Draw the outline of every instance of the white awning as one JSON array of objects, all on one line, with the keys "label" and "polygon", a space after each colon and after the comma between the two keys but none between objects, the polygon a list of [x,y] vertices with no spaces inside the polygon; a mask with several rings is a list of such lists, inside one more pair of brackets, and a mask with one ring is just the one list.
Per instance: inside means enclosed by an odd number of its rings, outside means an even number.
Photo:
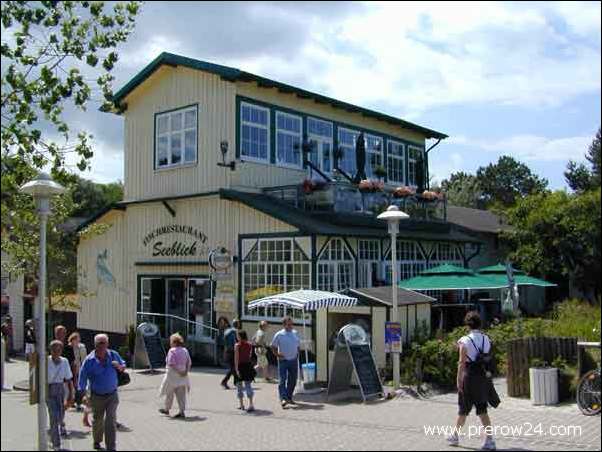
[{"label": "white awning", "polygon": [[253,301],[249,303],[248,308],[251,309],[276,305],[282,305],[306,311],[314,311],[320,309],[335,307],[349,307],[357,305],[357,298],[355,298],[340,294],[326,291],[308,290],[298,290],[291,292],[270,296]]}]

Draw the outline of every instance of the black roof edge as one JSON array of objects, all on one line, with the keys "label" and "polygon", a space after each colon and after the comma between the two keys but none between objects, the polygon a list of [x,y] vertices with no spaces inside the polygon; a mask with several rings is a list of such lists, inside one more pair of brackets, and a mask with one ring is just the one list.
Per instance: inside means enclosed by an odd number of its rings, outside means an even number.
[{"label": "black roof edge", "polygon": [[102,209],[89,218],[83,222],[76,228],[76,232],[79,232],[84,229],[88,226],[96,221],[107,213],[112,210],[126,210],[126,206],[119,203],[115,203]]},{"label": "black roof edge", "polygon": [[325,103],[337,108],[371,117],[385,122],[422,133],[428,138],[445,139],[448,135],[389,115],[341,101],[297,87],[273,80],[234,68],[195,59],[167,52],[162,52],[127,83],[113,95],[113,102],[116,114],[122,112],[126,106],[122,105],[122,100],[142,83],[162,65],[176,66],[180,65],[189,68],[209,72],[219,76],[223,79],[233,82],[238,81],[256,82],[261,86],[271,87],[297,95],[302,98],[309,98],[318,103]]}]

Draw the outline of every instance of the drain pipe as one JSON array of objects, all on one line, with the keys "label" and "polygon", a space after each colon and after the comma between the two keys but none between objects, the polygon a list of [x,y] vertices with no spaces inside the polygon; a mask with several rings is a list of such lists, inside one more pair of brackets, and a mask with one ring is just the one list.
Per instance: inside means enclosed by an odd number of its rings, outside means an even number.
[{"label": "drain pipe", "polygon": [[436,142],[425,151],[426,160],[427,164],[426,173],[426,184],[428,188],[429,191],[430,189],[430,165],[428,165],[428,156],[429,152],[433,149],[438,145],[439,145],[443,138],[439,138]]}]

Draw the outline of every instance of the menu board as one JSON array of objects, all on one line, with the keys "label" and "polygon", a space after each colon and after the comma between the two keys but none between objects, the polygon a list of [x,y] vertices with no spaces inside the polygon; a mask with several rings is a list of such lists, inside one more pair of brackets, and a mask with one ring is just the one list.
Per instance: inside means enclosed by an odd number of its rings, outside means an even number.
[{"label": "menu board", "polygon": [[145,346],[148,356],[150,368],[153,369],[164,368],[166,364],[166,354],[159,334],[151,336],[144,336],[144,340]]},{"label": "menu board", "polygon": [[383,390],[380,379],[370,348],[368,344],[354,345],[348,343],[348,348],[364,398],[376,395],[383,395]]}]

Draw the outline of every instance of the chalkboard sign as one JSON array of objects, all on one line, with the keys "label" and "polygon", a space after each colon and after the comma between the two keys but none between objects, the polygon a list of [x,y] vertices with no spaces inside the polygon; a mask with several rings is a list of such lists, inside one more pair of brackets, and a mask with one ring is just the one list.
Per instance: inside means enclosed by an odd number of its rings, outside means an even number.
[{"label": "chalkboard sign", "polygon": [[368,344],[354,345],[348,343],[348,348],[362,392],[364,399],[371,396],[383,394],[383,390],[379,375],[375,365],[373,357],[370,348]]},{"label": "chalkboard sign", "polygon": [[146,349],[148,354],[149,362],[151,369],[165,368],[166,362],[166,356],[164,348],[159,334],[152,336],[144,336],[144,340]]},{"label": "chalkboard sign", "polygon": [[342,328],[337,335],[333,364],[330,375],[328,390],[328,396],[344,391],[350,388],[352,373],[356,375],[364,401],[373,396],[384,395],[381,381],[375,364],[366,333],[360,326],[350,324]]},{"label": "chalkboard sign", "polygon": [[155,324],[146,322],[139,325],[137,329],[134,364],[135,368],[144,367],[152,370],[166,367],[165,366],[166,355],[162,341],[159,328]]}]

